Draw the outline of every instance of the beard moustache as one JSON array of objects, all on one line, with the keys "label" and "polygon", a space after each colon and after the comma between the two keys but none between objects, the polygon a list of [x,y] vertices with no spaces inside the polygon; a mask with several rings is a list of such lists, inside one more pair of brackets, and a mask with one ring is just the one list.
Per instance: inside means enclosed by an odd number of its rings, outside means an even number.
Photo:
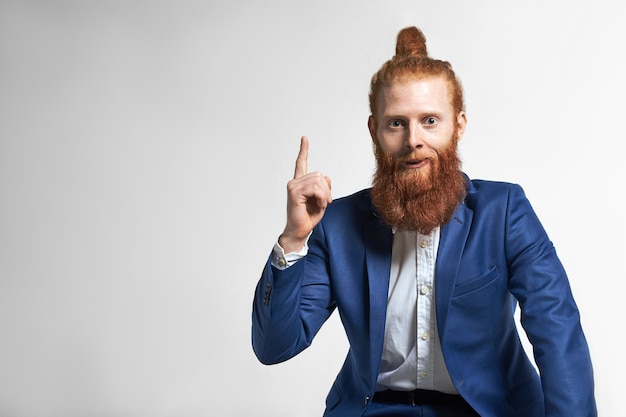
[{"label": "beard moustache", "polygon": [[435,151],[429,155],[420,155],[420,159],[427,158],[430,164],[429,170],[405,170],[401,164],[409,155],[397,161],[391,155],[383,153],[377,145],[375,152],[377,167],[373,180],[372,191],[372,202],[386,223],[393,229],[417,231],[423,234],[427,234],[437,227],[449,221],[458,205],[466,196],[467,181],[461,170],[461,163],[457,150],[457,141],[452,140],[450,145],[440,151]]}]

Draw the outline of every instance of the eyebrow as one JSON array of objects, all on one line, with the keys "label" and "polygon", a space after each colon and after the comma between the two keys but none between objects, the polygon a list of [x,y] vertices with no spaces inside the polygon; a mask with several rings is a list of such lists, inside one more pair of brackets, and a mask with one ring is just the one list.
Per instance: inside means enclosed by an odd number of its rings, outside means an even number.
[{"label": "eyebrow", "polygon": [[[381,116],[386,119],[405,119],[410,118],[406,114],[397,112],[383,112]],[[421,118],[431,117],[433,116],[442,119],[443,112],[431,110],[427,111],[420,111],[417,115]]]}]

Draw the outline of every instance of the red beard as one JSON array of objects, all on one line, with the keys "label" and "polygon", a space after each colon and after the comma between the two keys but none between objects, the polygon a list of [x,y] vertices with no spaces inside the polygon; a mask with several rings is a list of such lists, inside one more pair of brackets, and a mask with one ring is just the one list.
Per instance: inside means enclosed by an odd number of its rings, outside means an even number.
[{"label": "red beard", "polygon": [[[461,162],[457,152],[456,141],[452,140],[451,145],[445,148],[427,155],[417,152],[394,161],[392,155],[384,154],[377,145],[375,153],[377,164],[377,169],[373,179],[372,196],[373,204],[390,227],[402,230],[415,230],[427,234],[450,219],[459,203],[465,198],[467,185],[465,177],[460,169]],[[404,161],[416,157],[420,159],[427,159],[430,166],[415,170],[406,170],[403,166]]]}]

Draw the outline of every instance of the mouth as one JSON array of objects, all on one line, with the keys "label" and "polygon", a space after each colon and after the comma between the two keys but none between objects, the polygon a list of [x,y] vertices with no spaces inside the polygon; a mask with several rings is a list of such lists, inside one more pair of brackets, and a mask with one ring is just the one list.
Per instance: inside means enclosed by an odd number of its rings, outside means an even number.
[{"label": "mouth", "polygon": [[402,164],[405,169],[410,170],[418,169],[422,168],[426,166],[430,163],[430,159],[422,159],[412,158],[410,159],[406,159]]}]

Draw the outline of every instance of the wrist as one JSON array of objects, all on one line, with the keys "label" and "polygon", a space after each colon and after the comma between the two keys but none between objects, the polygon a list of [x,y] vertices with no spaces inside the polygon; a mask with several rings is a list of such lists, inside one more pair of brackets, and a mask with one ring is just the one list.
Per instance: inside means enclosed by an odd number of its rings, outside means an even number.
[{"label": "wrist", "polygon": [[283,234],[281,234],[278,239],[278,243],[283,249],[285,253],[300,252],[305,245],[307,240],[308,235],[303,238],[294,237]]}]

